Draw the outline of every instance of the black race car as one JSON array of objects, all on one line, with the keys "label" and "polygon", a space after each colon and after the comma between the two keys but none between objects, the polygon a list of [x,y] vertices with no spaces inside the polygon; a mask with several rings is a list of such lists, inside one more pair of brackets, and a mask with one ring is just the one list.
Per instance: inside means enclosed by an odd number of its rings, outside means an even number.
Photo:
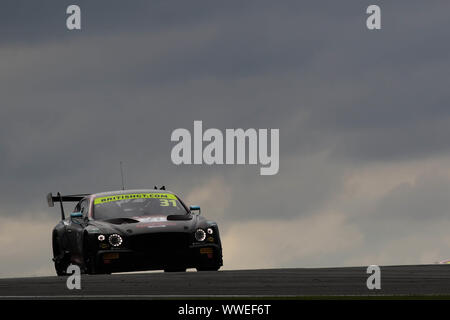
[{"label": "black race car", "polygon": [[[222,265],[222,248],[217,224],[200,216],[200,207],[196,206],[187,207],[178,196],[169,191],[157,188],[146,190],[127,190],[90,194],[66,195],[47,195],[48,206],[53,207],[55,202],[60,202],[62,220],[54,227],[52,237],[54,262],[57,275],[65,275],[69,264],[79,265],[83,272],[91,274],[147,270],[184,271],[188,268],[195,268],[199,271],[217,271]],[[69,217],[65,218],[63,202],[78,202]]]}]

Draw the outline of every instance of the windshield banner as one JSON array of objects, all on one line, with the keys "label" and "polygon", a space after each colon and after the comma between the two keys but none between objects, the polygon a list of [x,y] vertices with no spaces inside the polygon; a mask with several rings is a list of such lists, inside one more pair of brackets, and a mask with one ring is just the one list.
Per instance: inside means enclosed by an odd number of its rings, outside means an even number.
[{"label": "windshield banner", "polygon": [[94,205],[101,204],[116,201],[126,200],[133,199],[148,199],[152,198],[161,199],[172,199],[176,200],[177,199],[175,195],[166,193],[141,193],[137,194],[125,194],[109,196],[96,198],[94,201]]}]

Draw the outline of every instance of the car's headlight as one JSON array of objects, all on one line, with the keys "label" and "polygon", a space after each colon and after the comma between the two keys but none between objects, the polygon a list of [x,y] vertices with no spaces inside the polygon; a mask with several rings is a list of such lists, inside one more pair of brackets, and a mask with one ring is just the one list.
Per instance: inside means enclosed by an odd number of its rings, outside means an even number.
[{"label": "car's headlight", "polygon": [[213,229],[211,228],[207,228],[207,233],[210,235],[214,234],[213,233]]},{"label": "car's headlight", "polygon": [[100,241],[104,241],[105,240],[105,236],[103,234],[99,234],[101,235],[98,235],[98,240]]},{"label": "car's headlight", "polygon": [[111,234],[108,239],[110,244],[114,247],[117,247],[121,245],[123,241],[122,237],[120,235],[116,234]]},{"label": "car's headlight", "polygon": [[195,239],[200,242],[204,241],[206,238],[206,232],[202,229],[197,229],[195,233]]}]

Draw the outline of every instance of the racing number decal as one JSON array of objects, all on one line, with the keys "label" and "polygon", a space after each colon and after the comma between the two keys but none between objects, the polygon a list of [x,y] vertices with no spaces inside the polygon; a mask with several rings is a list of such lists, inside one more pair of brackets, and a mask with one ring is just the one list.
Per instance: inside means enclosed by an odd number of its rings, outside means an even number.
[{"label": "racing number decal", "polygon": [[160,202],[160,206],[170,206],[170,202],[172,205],[172,206],[176,207],[176,200],[160,199],[159,198]]}]

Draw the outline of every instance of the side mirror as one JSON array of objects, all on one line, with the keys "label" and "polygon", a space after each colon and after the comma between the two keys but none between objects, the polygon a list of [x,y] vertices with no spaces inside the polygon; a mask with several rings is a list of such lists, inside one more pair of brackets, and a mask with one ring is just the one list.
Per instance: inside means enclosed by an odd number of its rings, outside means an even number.
[{"label": "side mirror", "polygon": [[194,211],[198,211],[198,213],[200,216],[201,212],[200,206],[190,206],[190,210],[191,212]]},{"label": "side mirror", "polygon": [[71,218],[81,218],[83,216],[81,212],[72,212],[70,215]]}]

